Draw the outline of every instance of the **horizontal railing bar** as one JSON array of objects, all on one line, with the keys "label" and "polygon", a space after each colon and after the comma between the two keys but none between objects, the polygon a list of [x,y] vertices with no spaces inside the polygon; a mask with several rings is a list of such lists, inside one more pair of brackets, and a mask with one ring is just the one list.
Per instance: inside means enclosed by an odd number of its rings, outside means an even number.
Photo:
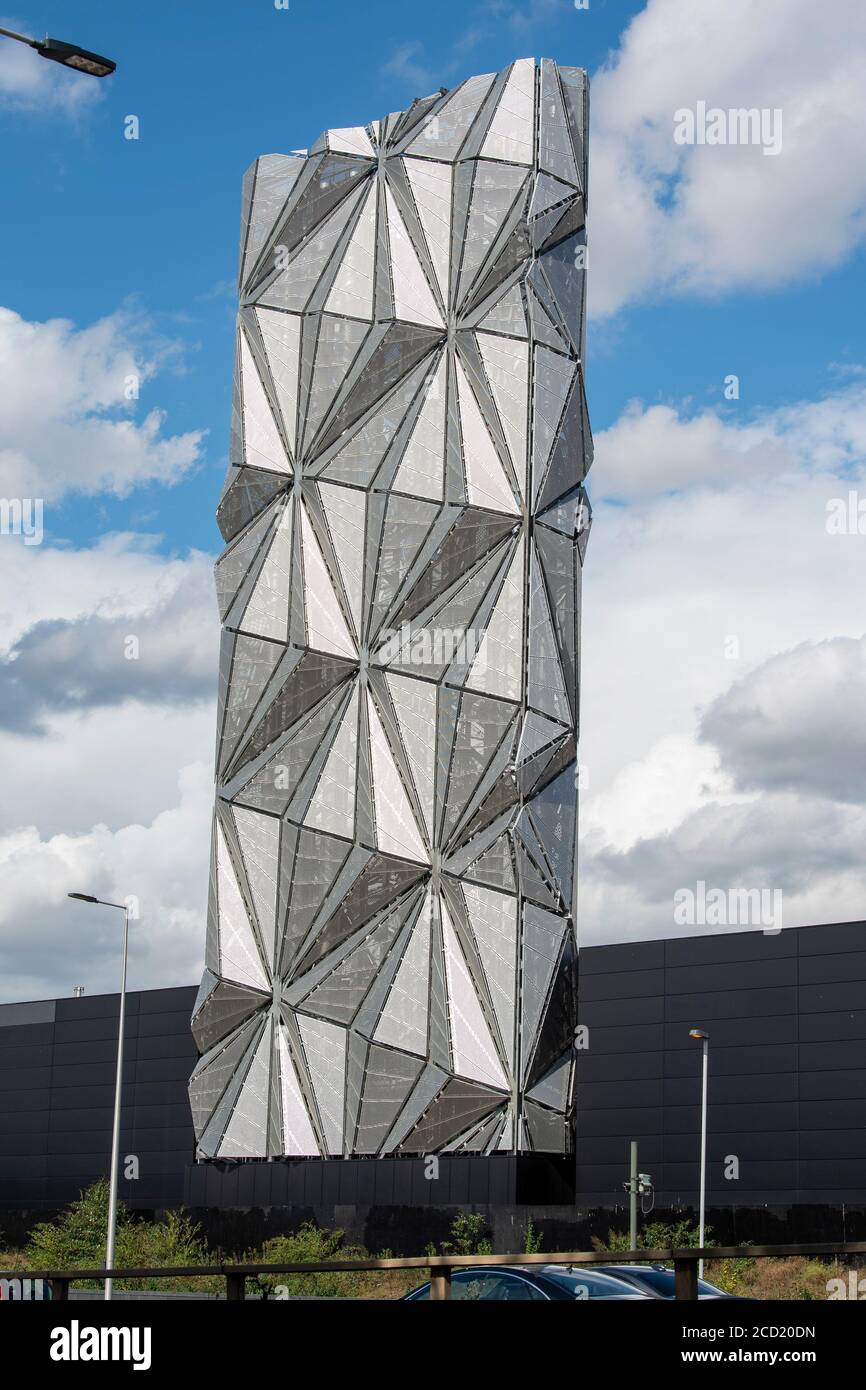
[{"label": "horizontal railing bar", "polygon": [[19,1269],[0,1271],[0,1278],[12,1279],[83,1280],[190,1277],[225,1277],[231,1275],[251,1277],[261,1274],[315,1273],[412,1269],[429,1269],[523,1265],[584,1265],[710,1260],[737,1258],[760,1258],[866,1254],[866,1242],[760,1246],[720,1246],[621,1251],[587,1251],[522,1254],[455,1255],[394,1257],[375,1259],[273,1264],[220,1264],[200,1266],[140,1267],[106,1269],[44,1270]]},{"label": "horizontal railing bar", "polygon": [[[857,1242],[840,1242],[817,1244],[804,1244],[777,1246],[715,1246],[674,1250],[672,1254],[674,1258],[681,1259],[690,1258],[707,1260],[750,1257],[757,1258],[790,1257],[806,1255],[859,1254],[866,1253],[866,1241]],[[617,1256],[618,1263],[622,1257]]]}]

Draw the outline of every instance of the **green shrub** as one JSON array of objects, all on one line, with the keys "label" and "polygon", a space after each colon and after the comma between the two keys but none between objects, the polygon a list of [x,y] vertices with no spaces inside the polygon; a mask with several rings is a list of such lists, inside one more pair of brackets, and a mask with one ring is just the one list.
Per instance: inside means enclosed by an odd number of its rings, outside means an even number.
[{"label": "green shrub", "polygon": [[[102,1179],[84,1192],[60,1218],[36,1226],[31,1233],[25,1249],[30,1266],[54,1269],[93,1268],[104,1264],[107,1226],[109,1184]],[[129,1218],[125,1208],[120,1204],[117,1216],[117,1231],[119,1236]]]},{"label": "green shrub", "polygon": [[[99,1268],[104,1265],[108,1210],[109,1184],[102,1179],[90,1188],[57,1220],[39,1225],[32,1232],[25,1252],[27,1267],[52,1269]],[[139,1220],[120,1202],[117,1213],[115,1266],[130,1268],[207,1265],[217,1262],[199,1228],[184,1211],[168,1211],[160,1221]],[[274,1237],[258,1248],[246,1252],[237,1263],[316,1263],[338,1259],[361,1259],[368,1256],[364,1248],[345,1245],[343,1230],[327,1230],[307,1222],[295,1234]],[[261,1276],[246,1281],[249,1296],[258,1288],[266,1294],[283,1285],[291,1296],[352,1297],[363,1291],[363,1273],[349,1271],[307,1275],[295,1274]],[[225,1282],[221,1276],[188,1277],[117,1280],[116,1288],[131,1290],[225,1292]],[[82,1281],[80,1287],[101,1287],[101,1281]]]},{"label": "green shrub", "polygon": [[[341,1229],[324,1229],[308,1221],[291,1235],[279,1235],[268,1240],[257,1250],[246,1252],[241,1263],[317,1263],[332,1260],[368,1259],[367,1251],[361,1247],[344,1244],[345,1234]],[[301,1295],[321,1297],[355,1297],[364,1291],[365,1273],[358,1271],[334,1271],[322,1273],[262,1275],[248,1281],[250,1293],[257,1286],[267,1293],[281,1287],[286,1289],[290,1297]]]},{"label": "green shrub", "polygon": [[737,1257],[732,1259],[718,1260],[705,1263],[705,1278],[725,1291],[732,1294],[737,1293],[743,1288],[747,1287],[754,1274],[755,1267],[762,1262],[746,1257]]},{"label": "green shrub", "polygon": [[535,1227],[531,1217],[530,1216],[527,1226],[524,1244],[524,1253],[529,1254],[533,1254],[541,1252],[543,1242],[542,1237]]},{"label": "green shrub", "polygon": [[[119,1230],[116,1247],[118,1265],[122,1267],[160,1267],[205,1265],[214,1262],[198,1225],[182,1210],[168,1210],[160,1221],[152,1222],[132,1219],[124,1223],[122,1237]],[[220,1291],[224,1290],[224,1281],[218,1277],[199,1279],[180,1276],[176,1279],[167,1278],[125,1281],[123,1287],[172,1290],[177,1288]]]},{"label": "green shrub", "polygon": [[[654,1222],[646,1224],[638,1232],[637,1245],[638,1249],[699,1248],[699,1230],[685,1219],[675,1223]],[[606,1240],[596,1237],[592,1237],[593,1248],[600,1251],[628,1251],[631,1247],[629,1234],[609,1230]],[[714,1243],[712,1239],[712,1228],[706,1227],[704,1243],[707,1247]]]},{"label": "green shrub", "polygon": [[428,1245],[427,1254],[439,1254],[471,1255],[492,1253],[492,1243],[489,1237],[489,1229],[481,1213],[459,1213],[452,1223],[449,1233],[449,1238],[441,1242],[439,1251],[432,1245]]},{"label": "green shrub", "polygon": [[[39,1224],[32,1232],[25,1248],[28,1267],[53,1269],[98,1268],[104,1265],[108,1215],[109,1183],[101,1179],[84,1192],[61,1217],[52,1222]],[[199,1265],[211,1262],[209,1252],[199,1227],[182,1211],[169,1211],[162,1220],[154,1222],[135,1218],[122,1203],[118,1203],[116,1226],[115,1267],[153,1267]],[[147,1279],[118,1281],[118,1289],[222,1288],[222,1280],[191,1280]],[[99,1287],[99,1281],[82,1281],[82,1287]]]}]

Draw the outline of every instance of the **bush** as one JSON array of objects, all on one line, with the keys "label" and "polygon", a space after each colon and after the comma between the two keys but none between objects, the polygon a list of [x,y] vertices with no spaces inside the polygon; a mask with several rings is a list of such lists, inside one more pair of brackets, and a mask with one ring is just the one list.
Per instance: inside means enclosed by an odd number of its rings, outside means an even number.
[{"label": "bush", "polygon": [[[34,1227],[26,1247],[27,1265],[32,1268],[58,1269],[97,1268],[104,1265],[108,1215],[109,1183],[101,1179],[84,1192],[59,1219]],[[118,1203],[116,1226],[115,1263],[117,1267],[158,1267],[208,1264],[210,1257],[199,1227],[182,1211],[169,1211],[162,1221],[152,1222],[135,1218],[122,1203]],[[118,1289],[222,1288],[222,1280],[187,1280],[180,1278],[118,1281]],[[100,1287],[100,1281],[82,1281],[82,1287]]]},{"label": "bush", "polygon": [[[102,1179],[84,1192],[59,1219],[35,1227],[25,1250],[26,1267],[52,1269],[99,1268],[104,1265],[108,1210],[109,1184]],[[129,1268],[204,1265],[215,1262],[199,1227],[184,1211],[168,1211],[161,1221],[139,1219],[118,1203],[115,1266]],[[237,1263],[316,1263],[330,1260],[367,1258],[367,1250],[344,1244],[345,1233],[341,1229],[327,1230],[307,1222],[295,1234],[273,1237],[257,1249],[247,1251]],[[291,1296],[352,1297],[368,1293],[363,1272],[333,1272],[309,1274],[263,1275],[247,1280],[248,1295],[254,1295],[257,1286],[265,1295],[282,1285]],[[221,1276],[180,1277],[116,1281],[117,1290],[179,1290],[224,1293],[226,1284]],[[101,1288],[101,1281],[81,1281],[80,1287]]]},{"label": "bush", "polygon": [[[119,1230],[116,1246],[118,1266],[124,1267],[154,1267],[207,1265],[213,1261],[199,1226],[183,1211],[168,1210],[162,1220],[152,1222],[130,1219],[124,1223],[122,1238]],[[224,1290],[224,1281],[217,1277],[207,1280],[181,1277],[177,1279],[146,1279],[135,1281],[124,1281],[123,1287],[168,1290],[178,1288],[220,1291]]]},{"label": "bush", "polygon": [[535,1227],[531,1217],[530,1216],[527,1226],[524,1244],[524,1254],[535,1254],[541,1252],[543,1241],[541,1234]]},{"label": "bush", "polygon": [[[31,1266],[52,1269],[93,1268],[104,1264],[107,1226],[109,1184],[102,1179],[81,1194],[78,1200],[60,1217],[54,1221],[37,1225],[31,1233],[26,1248],[28,1262]],[[117,1217],[117,1231],[119,1236],[129,1218],[125,1208],[119,1205]]]},{"label": "bush", "polygon": [[[361,1247],[344,1245],[345,1233],[340,1229],[323,1229],[308,1221],[295,1234],[272,1237],[258,1250],[247,1252],[241,1262],[254,1263],[315,1263],[338,1259],[345,1260],[368,1258],[367,1251]],[[365,1292],[364,1280],[369,1277],[360,1271],[335,1271],[323,1273],[262,1275],[249,1281],[250,1291],[257,1284],[267,1294],[279,1287],[285,1288],[290,1297],[301,1295],[321,1297],[355,1297]]]},{"label": "bush", "polygon": [[492,1243],[489,1237],[489,1229],[481,1213],[459,1213],[452,1223],[449,1234],[450,1238],[440,1242],[438,1251],[433,1243],[427,1246],[426,1254],[461,1255],[492,1254]]},{"label": "bush", "polygon": [[[687,1248],[699,1248],[699,1230],[685,1219],[675,1223],[658,1222],[646,1224],[638,1233],[637,1248],[642,1249]],[[609,1230],[606,1241],[596,1236],[592,1238],[593,1248],[600,1251],[628,1251],[631,1247],[629,1234]],[[706,1227],[704,1244],[708,1246],[714,1243],[712,1239],[712,1228]]]},{"label": "bush", "polygon": [[[704,1277],[727,1293],[738,1294],[750,1287],[758,1266],[779,1262],[754,1260],[744,1257],[730,1259],[710,1261],[705,1262]],[[758,1269],[758,1278],[762,1274]]]}]

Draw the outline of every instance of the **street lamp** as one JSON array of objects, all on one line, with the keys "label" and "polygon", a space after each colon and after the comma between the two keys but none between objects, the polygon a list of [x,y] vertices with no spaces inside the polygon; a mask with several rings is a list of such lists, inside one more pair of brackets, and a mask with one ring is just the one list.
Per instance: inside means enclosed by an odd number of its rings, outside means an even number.
[{"label": "street lamp", "polygon": [[40,40],[0,27],[0,34],[30,46],[42,57],[96,77],[106,77],[115,71],[116,65],[113,61],[85,49],[80,46],[46,37]]},{"label": "street lamp", "polygon": [[[129,923],[129,909],[127,904],[118,904],[99,899],[95,896],[81,893],[68,893],[70,898],[93,904],[107,906],[125,912],[123,951],[115,1093],[110,1170],[109,1206],[106,1245],[106,1269],[110,1270],[114,1264],[119,1160],[123,1054]],[[104,1300],[111,1300],[113,1280],[106,1277],[104,1288]]]},{"label": "street lamp", "polygon": [[[705,1237],[706,1164],[707,1122],[708,1070],[708,1050],[709,1036],[706,1031],[696,1028],[689,1031],[689,1038],[702,1041],[702,1082],[700,1184],[699,1229],[699,1245],[703,1249]],[[703,1278],[704,1261],[701,1257],[699,1262],[698,1277]]]}]

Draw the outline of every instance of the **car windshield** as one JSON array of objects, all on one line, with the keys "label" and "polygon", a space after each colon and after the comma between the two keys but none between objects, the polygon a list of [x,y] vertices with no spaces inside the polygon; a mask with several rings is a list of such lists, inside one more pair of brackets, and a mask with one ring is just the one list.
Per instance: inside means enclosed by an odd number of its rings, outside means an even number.
[{"label": "car windshield", "polygon": [[[451,1300],[496,1301],[546,1301],[548,1296],[527,1278],[507,1270],[479,1270],[456,1271],[451,1280]],[[431,1297],[429,1283],[410,1296],[412,1300],[427,1300]]]}]

